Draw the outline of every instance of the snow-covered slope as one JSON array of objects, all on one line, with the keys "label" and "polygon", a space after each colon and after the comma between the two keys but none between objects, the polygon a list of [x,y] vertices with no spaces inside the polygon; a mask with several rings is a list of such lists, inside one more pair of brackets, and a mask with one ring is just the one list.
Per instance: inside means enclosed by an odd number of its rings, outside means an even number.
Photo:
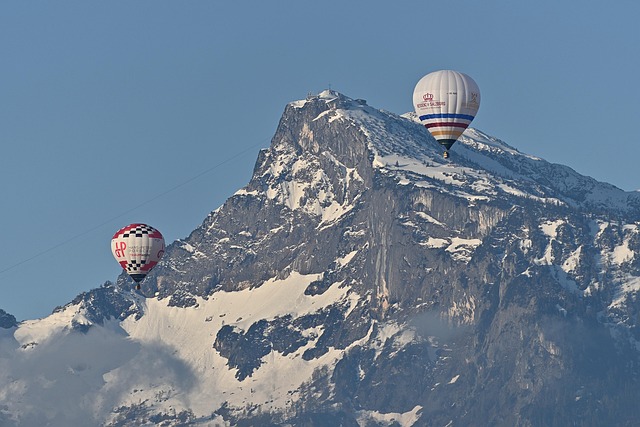
[{"label": "snow-covered slope", "polygon": [[593,416],[613,423],[634,419],[629,390],[636,390],[640,275],[640,197],[524,153],[475,129],[468,129],[445,161],[440,147],[410,115],[397,116],[330,90],[287,105],[269,149],[260,151],[251,181],[211,214],[191,235],[168,246],[165,258],[145,281],[141,294],[133,293],[125,277],[83,294],[45,319],[29,321],[0,331],[0,425],[122,425],[473,425],[544,425],[588,422]]}]

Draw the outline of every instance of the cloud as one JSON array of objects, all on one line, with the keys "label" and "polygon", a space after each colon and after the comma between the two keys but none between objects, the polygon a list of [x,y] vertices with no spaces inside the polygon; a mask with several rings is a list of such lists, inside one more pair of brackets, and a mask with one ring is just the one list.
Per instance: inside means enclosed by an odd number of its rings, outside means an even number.
[{"label": "cloud", "polygon": [[142,344],[129,338],[122,329],[94,326],[85,333],[64,331],[29,349],[22,349],[11,333],[6,332],[0,335],[0,425],[9,427],[44,426],[99,425],[103,423],[115,406],[120,404],[137,386],[151,386],[153,382],[170,385],[177,390],[187,390],[195,384],[196,378],[187,365],[175,356],[175,351],[160,342]]},{"label": "cloud", "polygon": [[100,412],[107,413],[126,402],[136,402],[154,395],[154,400],[160,401],[171,396],[187,394],[197,383],[197,378],[193,373],[191,367],[175,355],[176,350],[159,341],[146,343],[139,350],[135,356],[119,367],[113,370],[108,374],[109,380],[100,393],[98,401]]}]

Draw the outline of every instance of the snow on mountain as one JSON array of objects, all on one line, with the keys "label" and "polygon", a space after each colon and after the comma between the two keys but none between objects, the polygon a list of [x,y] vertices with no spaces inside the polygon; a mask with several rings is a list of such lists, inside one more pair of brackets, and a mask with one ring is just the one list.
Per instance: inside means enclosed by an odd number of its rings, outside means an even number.
[{"label": "snow on mountain", "polygon": [[640,193],[628,192],[527,154],[475,129],[468,129],[447,158],[411,113],[400,117],[330,90],[287,105],[270,148],[260,151],[251,181],[210,214],[191,235],[170,245],[163,260],[145,280],[141,294],[133,293],[126,277],[85,293],[49,316],[0,330],[0,424],[5,425],[98,425],[377,425],[561,425],[586,423],[594,417],[616,424],[636,418],[632,389],[637,391],[638,323],[640,280]]}]

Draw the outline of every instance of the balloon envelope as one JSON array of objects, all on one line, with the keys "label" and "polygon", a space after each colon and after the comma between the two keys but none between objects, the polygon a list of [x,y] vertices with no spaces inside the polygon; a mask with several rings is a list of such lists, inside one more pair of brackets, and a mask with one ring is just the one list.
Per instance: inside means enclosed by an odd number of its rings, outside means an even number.
[{"label": "balloon envelope", "polygon": [[479,108],[480,102],[480,91],[474,80],[466,74],[450,70],[441,70],[426,75],[416,84],[413,95],[413,104],[419,119],[438,142],[448,150],[462,134],[474,118]]},{"label": "balloon envelope", "polygon": [[164,253],[165,245],[163,236],[159,231],[149,225],[136,223],[122,228],[115,233],[112,239],[111,244],[112,253],[117,261],[122,267],[136,282],[140,282],[158,262]]}]

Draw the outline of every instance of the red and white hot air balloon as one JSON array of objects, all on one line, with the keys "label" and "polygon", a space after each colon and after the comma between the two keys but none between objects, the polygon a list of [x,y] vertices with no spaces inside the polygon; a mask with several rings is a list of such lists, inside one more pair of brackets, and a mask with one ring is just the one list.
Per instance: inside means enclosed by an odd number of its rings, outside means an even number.
[{"label": "red and white hot air balloon", "polygon": [[441,70],[426,75],[416,84],[413,95],[413,102],[416,113],[421,122],[433,136],[445,149],[444,157],[448,158],[448,151],[476,116],[480,103],[480,91],[475,81],[466,74],[450,70]]},{"label": "red and white hot air balloon", "polygon": [[129,275],[132,279],[138,283],[137,288],[139,288],[139,282],[143,280],[149,272],[159,261],[164,254],[165,246],[164,239],[161,233],[157,229],[145,224],[135,223],[126,226],[117,231],[112,238],[111,245],[112,252],[116,260]]}]

